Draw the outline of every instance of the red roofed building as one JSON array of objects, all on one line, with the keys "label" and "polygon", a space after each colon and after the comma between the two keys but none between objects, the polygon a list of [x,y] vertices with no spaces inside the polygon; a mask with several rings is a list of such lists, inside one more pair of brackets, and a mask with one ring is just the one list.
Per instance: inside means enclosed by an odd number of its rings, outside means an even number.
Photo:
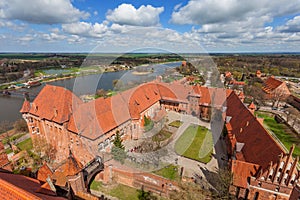
[{"label": "red roofed building", "polygon": [[49,189],[49,187],[42,186],[38,180],[21,175],[12,174],[6,171],[0,170],[0,199],[3,200],[10,200],[14,199],[25,200],[34,200],[32,199],[41,200],[62,200],[66,198],[64,198],[56,196],[55,192]]},{"label": "red roofed building", "polygon": [[263,87],[262,88],[265,93],[266,93],[266,97],[270,99],[275,98],[279,100],[282,99],[284,99],[290,96],[291,93],[290,92],[285,82],[274,78],[272,75],[271,77],[267,78],[267,79],[264,83]]},{"label": "red roofed building", "polygon": [[[231,93],[227,100],[226,127],[228,133],[227,136],[227,148],[233,176],[233,182],[230,189],[231,193],[235,195],[237,199],[254,199],[258,200],[271,199],[298,199],[300,195],[298,183],[300,176],[300,174],[297,168],[298,158],[293,160],[292,155],[294,147],[291,148],[290,152],[286,153],[284,149],[275,141],[253,114],[253,110],[255,109],[255,105],[251,103],[247,108],[239,99],[235,93]],[[298,198],[289,198],[292,196]]]},{"label": "red roofed building", "polygon": [[171,110],[183,113],[192,114],[206,120],[210,120],[211,107],[221,109],[227,97],[231,92],[230,90],[185,85],[178,83],[171,83],[149,82],[107,98],[99,98],[91,102],[84,103],[70,91],[61,87],[46,85],[32,103],[25,101],[21,111],[24,118],[27,122],[34,145],[38,145],[40,141],[47,141],[56,151],[56,161],[60,162],[66,159],[70,148],[75,156],[82,164],[86,164],[102,151],[110,151],[111,146],[117,131],[119,131],[123,139],[138,139],[144,131],[144,116],[154,119],[160,118],[158,115],[167,111]]},{"label": "red roofed building", "polygon": [[4,146],[0,140],[0,168],[10,171],[12,171],[12,169],[6,153],[4,147]]}]

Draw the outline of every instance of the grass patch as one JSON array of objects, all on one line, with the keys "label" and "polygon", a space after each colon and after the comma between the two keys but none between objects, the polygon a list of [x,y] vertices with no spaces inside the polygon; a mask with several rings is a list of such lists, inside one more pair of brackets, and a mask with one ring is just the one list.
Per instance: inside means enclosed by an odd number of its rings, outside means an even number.
[{"label": "grass patch", "polygon": [[13,135],[8,138],[4,138],[2,141],[2,142],[4,145],[8,143],[8,140],[11,141],[17,140],[18,139],[27,134],[25,133],[20,133],[22,134],[17,134]]},{"label": "grass patch", "polygon": [[190,125],[184,132],[176,142],[175,145],[175,149],[176,153],[185,157],[202,162],[203,163],[207,163],[211,160],[213,148],[213,140],[211,132],[206,128],[201,126],[195,125]]},{"label": "grass patch", "polygon": [[159,170],[153,172],[153,173],[166,178],[172,180],[178,181],[180,180],[179,171],[179,167],[174,165],[169,165]]},{"label": "grass patch", "polygon": [[152,137],[152,141],[157,142],[163,141],[171,137],[172,133],[166,130],[162,129],[161,131],[153,136]]},{"label": "grass patch", "polygon": [[5,148],[5,153],[8,154],[12,153],[13,152],[11,148],[7,148],[6,150]]},{"label": "grass patch", "polygon": [[23,141],[18,144],[17,145],[18,148],[22,150],[31,150],[33,147],[31,138],[29,138]]},{"label": "grass patch", "polygon": [[174,128],[178,128],[184,123],[182,121],[178,120],[174,121],[170,123],[169,122],[169,126],[176,127]]},{"label": "grass patch", "polygon": [[138,200],[138,194],[137,190],[128,186],[123,185],[119,184],[118,185],[110,190],[109,195],[119,198],[121,200]]},{"label": "grass patch", "polygon": [[102,188],[102,182],[93,180],[90,186],[90,189],[98,191],[99,190]]},{"label": "grass patch", "polygon": [[277,123],[273,116],[265,113],[257,112],[258,117],[264,118],[264,126],[272,131],[283,144],[288,150],[289,150],[292,145],[295,144],[295,149],[293,153],[293,157],[300,156],[300,140],[285,124]]}]

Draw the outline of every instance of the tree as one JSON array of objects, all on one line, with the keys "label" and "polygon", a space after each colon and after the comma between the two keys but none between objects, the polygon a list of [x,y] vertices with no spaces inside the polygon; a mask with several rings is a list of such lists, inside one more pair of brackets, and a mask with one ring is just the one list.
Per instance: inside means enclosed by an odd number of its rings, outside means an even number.
[{"label": "tree", "polygon": [[125,147],[124,147],[122,143],[122,139],[120,138],[119,131],[116,132],[116,137],[114,141],[113,142],[113,146],[111,152],[113,156],[114,159],[121,162],[122,163],[124,163],[124,161],[126,157]]},{"label": "tree", "polygon": [[17,120],[14,124],[15,133],[16,132],[28,132],[28,127],[26,121],[24,119],[21,119]]},{"label": "tree", "polygon": [[122,143],[122,140],[119,134],[119,130],[116,131],[116,136],[113,142],[114,146],[124,150],[125,148]]},{"label": "tree", "polygon": [[233,199],[232,195],[229,192],[229,188],[232,182],[232,174],[230,170],[226,169],[218,169],[213,183],[215,190],[212,191],[212,195],[213,199]]}]

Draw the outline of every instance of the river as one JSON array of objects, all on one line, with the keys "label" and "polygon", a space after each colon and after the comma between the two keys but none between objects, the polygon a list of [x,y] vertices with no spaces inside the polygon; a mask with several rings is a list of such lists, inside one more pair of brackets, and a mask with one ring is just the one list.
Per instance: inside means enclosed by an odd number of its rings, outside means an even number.
[{"label": "river", "polygon": [[[155,80],[156,76],[164,74],[166,69],[175,67],[180,65],[180,62],[171,62],[173,63],[159,64],[155,64],[147,66],[146,68],[154,69],[153,73],[145,75],[136,75],[132,74],[133,70],[103,73],[104,74],[97,74],[75,77],[77,78],[65,79],[51,82],[43,83],[42,85],[28,89],[23,88],[18,90],[17,93],[21,94],[23,92],[29,92],[31,98],[32,102],[35,95],[36,96],[46,84],[61,86],[66,88],[72,91],[79,96],[85,94],[94,94],[97,89],[112,90],[114,89],[113,80],[117,79],[121,80],[123,84],[127,84],[132,81],[142,83],[151,80]],[[0,122],[5,120],[13,122],[21,118],[20,110],[24,101],[23,95],[12,95],[10,96],[0,96]],[[146,66],[140,66],[144,68]]]}]

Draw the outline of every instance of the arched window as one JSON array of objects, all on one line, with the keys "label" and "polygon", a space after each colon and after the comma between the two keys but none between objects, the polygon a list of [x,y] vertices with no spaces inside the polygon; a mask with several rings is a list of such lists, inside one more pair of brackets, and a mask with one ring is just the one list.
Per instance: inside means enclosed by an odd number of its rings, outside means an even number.
[{"label": "arched window", "polygon": [[245,194],[244,199],[248,199],[249,192],[249,188],[248,190],[247,188]]},{"label": "arched window", "polygon": [[258,200],[259,194],[258,192],[255,192],[253,200]]}]

